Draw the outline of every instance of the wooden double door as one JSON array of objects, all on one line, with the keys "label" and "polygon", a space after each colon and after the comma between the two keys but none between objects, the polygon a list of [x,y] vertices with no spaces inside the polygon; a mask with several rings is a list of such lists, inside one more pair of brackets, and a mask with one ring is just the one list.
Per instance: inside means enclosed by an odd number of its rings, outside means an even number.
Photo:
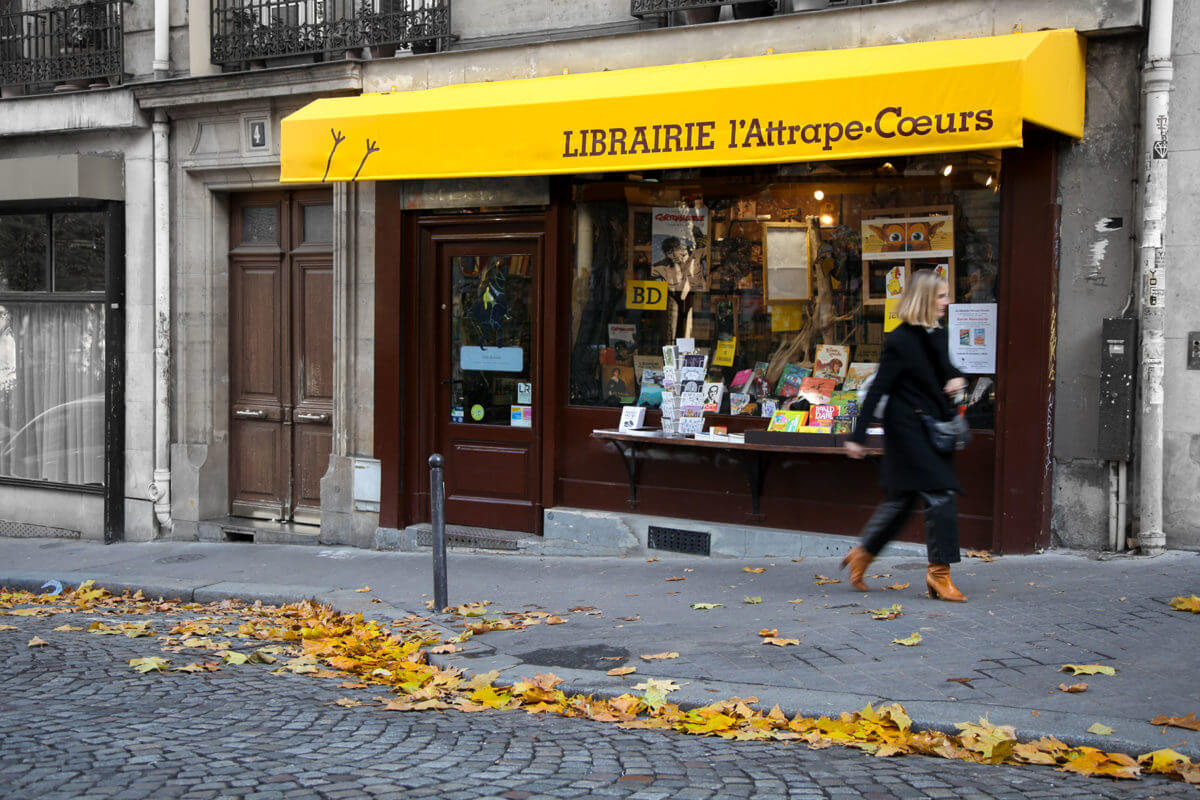
[{"label": "wooden double door", "polygon": [[409,497],[412,519],[428,519],[428,474],[423,466],[431,453],[441,453],[445,458],[446,518],[450,523],[524,532],[541,532],[543,433],[549,429],[544,412],[548,394],[543,377],[543,343],[545,220],[540,217],[491,220],[426,218],[416,224],[418,244],[410,285],[416,294],[414,329],[410,329],[409,347],[418,413],[405,415],[404,431],[413,433],[415,467]]},{"label": "wooden double door", "polygon": [[320,523],[320,481],[327,469],[332,441],[333,401],[333,211],[331,191],[316,190],[235,195],[231,201],[230,286],[230,510],[233,515],[312,524]]}]

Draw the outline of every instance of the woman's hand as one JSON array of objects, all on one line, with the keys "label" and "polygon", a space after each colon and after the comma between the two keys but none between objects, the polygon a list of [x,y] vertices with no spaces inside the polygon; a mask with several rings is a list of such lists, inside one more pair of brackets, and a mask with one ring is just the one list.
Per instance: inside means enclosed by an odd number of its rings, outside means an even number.
[{"label": "woman's hand", "polygon": [[950,379],[945,385],[944,390],[945,394],[952,397],[965,390],[967,386],[967,382],[965,378],[959,377]]},{"label": "woman's hand", "polygon": [[844,449],[848,457],[855,460],[861,460],[867,454],[864,446],[858,443],[851,441],[844,441]]}]

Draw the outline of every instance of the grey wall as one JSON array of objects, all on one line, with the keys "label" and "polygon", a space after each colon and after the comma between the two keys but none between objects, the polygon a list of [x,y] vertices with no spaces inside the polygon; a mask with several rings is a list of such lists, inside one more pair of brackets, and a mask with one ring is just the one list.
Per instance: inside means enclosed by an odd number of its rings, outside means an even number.
[{"label": "grey wall", "polygon": [[1200,330],[1200,267],[1194,254],[1200,241],[1200,130],[1200,5],[1193,0],[1175,0],[1173,57],[1175,72],[1170,110],[1169,143],[1169,204],[1165,238],[1167,257],[1166,353],[1164,363],[1164,528],[1168,548],[1200,549],[1200,372],[1186,370],[1186,332]]},{"label": "grey wall", "polygon": [[1054,423],[1054,471],[1052,531],[1058,542],[1069,546],[1099,548],[1107,543],[1108,505],[1108,470],[1097,458],[1100,336],[1103,317],[1120,316],[1129,296],[1134,259],[1131,237],[1136,229],[1134,190],[1139,104],[1138,60],[1142,36],[1124,36],[1090,40],[1088,50],[1086,127],[1083,141],[1065,143],[1060,154],[1059,199],[1062,209]]}]

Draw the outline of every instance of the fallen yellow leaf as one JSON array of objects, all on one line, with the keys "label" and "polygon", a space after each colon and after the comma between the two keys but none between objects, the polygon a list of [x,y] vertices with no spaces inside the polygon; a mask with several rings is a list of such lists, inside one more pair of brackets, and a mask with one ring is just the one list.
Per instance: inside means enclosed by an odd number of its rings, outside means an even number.
[{"label": "fallen yellow leaf", "polygon": [[429,649],[429,653],[434,654],[452,654],[461,650],[455,644],[444,644]]},{"label": "fallen yellow leaf", "polygon": [[1200,596],[1192,595],[1188,597],[1179,596],[1172,599],[1169,604],[1173,608],[1183,611],[1188,611],[1200,614]]},{"label": "fallen yellow leaf", "polygon": [[361,588],[354,590],[358,593],[363,593],[370,592],[372,588],[368,585],[366,585]]},{"label": "fallen yellow leaf", "polygon": [[799,645],[800,639],[773,637],[775,636],[763,638],[761,643],[765,645],[772,645],[781,647]]},{"label": "fallen yellow leaf", "polygon": [[166,671],[170,661],[156,656],[149,657],[130,659],[128,663],[138,672],[144,674],[153,671]]},{"label": "fallen yellow leaf", "polygon": [[665,579],[666,582],[673,582],[682,581],[686,580],[686,576],[672,576]]},{"label": "fallen yellow leaf", "polygon": [[552,615],[547,617],[543,620],[544,624],[549,625],[554,625],[563,624],[568,620],[556,615]]},{"label": "fallen yellow leaf", "polygon": [[690,608],[697,610],[710,610],[723,606],[723,604],[717,603],[711,603],[700,602],[691,604]]},{"label": "fallen yellow leaf", "polygon": [[757,632],[757,635],[761,637],[771,637],[778,636],[778,629],[772,629],[764,628]]},{"label": "fallen yellow leaf", "polygon": [[840,583],[840,580],[819,574],[817,574],[814,581],[817,586],[822,585]]},{"label": "fallen yellow leaf", "polygon": [[677,652],[663,652],[655,654],[644,654],[639,657],[643,660],[649,661],[656,660],[666,660],[679,658],[680,654]]},{"label": "fallen yellow leaf", "polygon": [[1088,690],[1088,684],[1084,683],[1079,683],[1068,685],[1060,683],[1058,687],[1062,692],[1069,693],[1080,693]]},{"label": "fallen yellow leaf", "polygon": [[1072,675],[1078,675],[1082,674],[1089,675],[1093,675],[1100,674],[1112,676],[1116,674],[1116,670],[1112,667],[1101,665],[1087,665],[1065,664],[1060,667],[1060,671],[1071,671]]},{"label": "fallen yellow leaf", "polygon": [[914,632],[911,636],[903,638],[897,638],[893,639],[892,644],[898,644],[904,646],[916,646],[922,642],[922,638],[919,632]]},{"label": "fallen yellow leaf", "polygon": [[787,601],[789,604],[796,604],[803,603],[805,599],[801,598],[791,600]]},{"label": "fallen yellow leaf", "polygon": [[1113,733],[1114,729],[1098,722],[1091,725],[1087,730],[1087,732],[1099,735],[1109,735]]},{"label": "fallen yellow leaf", "polygon": [[29,641],[27,646],[31,648],[34,647],[40,647],[44,646],[49,643],[39,637],[35,636]]},{"label": "fallen yellow leaf", "polygon": [[910,583],[896,583],[889,586],[882,587],[884,591],[889,590],[902,590],[906,589],[910,587]]},{"label": "fallen yellow leaf", "polygon": [[344,698],[340,698],[332,703],[327,703],[327,705],[336,705],[342,707],[351,708],[360,706],[364,703],[358,699]]},{"label": "fallen yellow leaf", "polygon": [[758,574],[765,572],[765,568],[761,567],[754,568],[750,567],[743,567],[743,571],[747,573]]},{"label": "fallen yellow leaf", "polygon": [[[85,629],[81,626],[73,626],[69,624],[65,624],[54,628],[51,630],[64,632],[69,631],[82,631]],[[0,629],[5,629],[12,626],[0,626]]]},{"label": "fallen yellow leaf", "polygon": [[618,677],[628,675],[636,672],[637,668],[634,666],[625,666],[621,667],[612,668],[605,673],[610,676],[616,676]]},{"label": "fallen yellow leaf", "polygon": [[[18,630],[17,626],[8,625],[0,625],[0,631],[13,630]],[[59,626],[61,627],[54,630],[60,630],[64,628],[69,628],[69,626]]]},{"label": "fallen yellow leaf", "polygon": [[750,596],[745,596],[743,602],[747,604],[756,605],[762,603],[762,596],[756,596],[752,597]]}]

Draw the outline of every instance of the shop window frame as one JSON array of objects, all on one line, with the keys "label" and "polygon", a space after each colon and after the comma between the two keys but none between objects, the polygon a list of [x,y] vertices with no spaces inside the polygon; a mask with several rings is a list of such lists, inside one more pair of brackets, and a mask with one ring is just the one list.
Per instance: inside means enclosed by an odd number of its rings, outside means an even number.
[{"label": "shop window frame", "polygon": [[[0,215],[46,216],[48,223],[45,270],[47,279],[46,288],[34,291],[0,291],[0,303],[101,304],[104,310],[104,481],[102,485],[66,483],[0,475],[0,485],[104,496],[104,542],[109,543],[123,539],[124,517],[124,382],[125,362],[124,261],[124,203],[111,201],[64,200],[33,203],[0,203]],[[53,218],[56,213],[101,212],[104,216],[104,289],[95,291],[55,292],[53,286],[55,234]]]}]

